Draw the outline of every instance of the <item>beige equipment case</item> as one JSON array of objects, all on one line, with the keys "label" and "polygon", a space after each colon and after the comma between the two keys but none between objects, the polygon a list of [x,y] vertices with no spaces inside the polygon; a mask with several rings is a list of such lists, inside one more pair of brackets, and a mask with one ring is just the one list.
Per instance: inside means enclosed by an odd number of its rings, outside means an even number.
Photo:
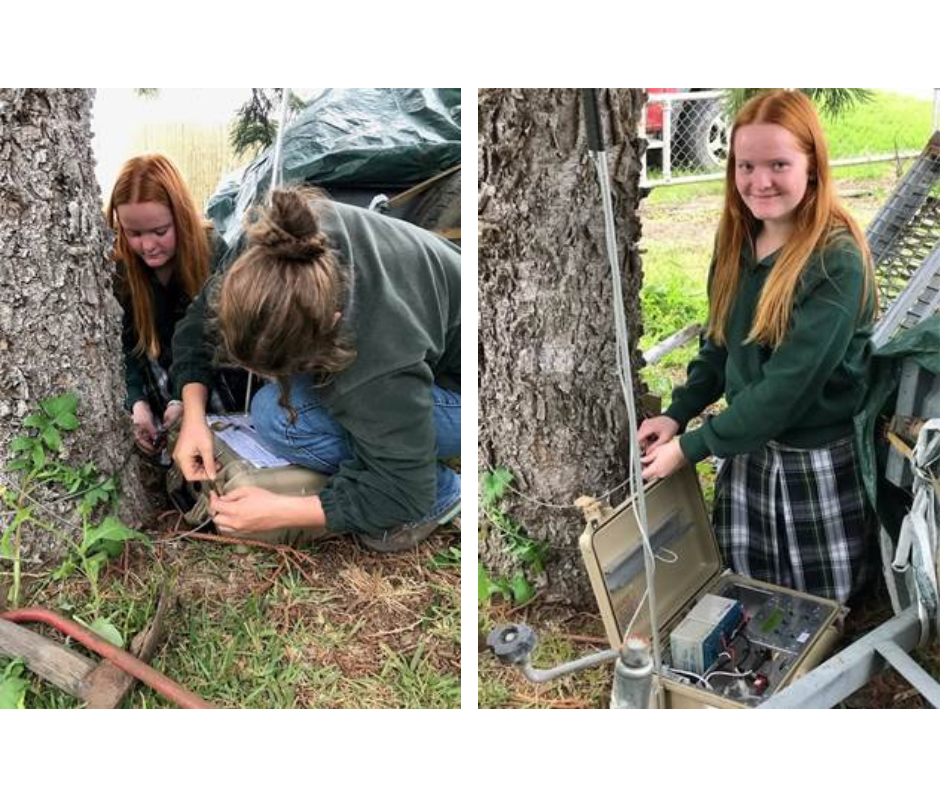
[{"label": "beige equipment case", "polygon": [[[666,708],[750,708],[788,685],[825,659],[838,641],[847,609],[832,601],[722,571],[720,557],[695,470],[688,465],[668,479],[655,482],[645,489],[649,537],[655,556],[655,592],[663,667],[662,691],[659,702]],[[713,691],[670,671],[670,634],[705,593],[740,599],[752,619],[746,629],[747,637],[764,642],[773,656],[765,668],[770,683],[763,695],[747,697],[730,691],[734,679],[721,679],[730,688],[726,697],[716,685]],[[612,510],[589,498],[578,501],[589,523],[580,539],[580,547],[612,649],[620,649],[627,626],[641,605],[630,633],[650,638],[650,634],[643,547],[631,499]]]},{"label": "beige equipment case", "polygon": [[[324,487],[329,477],[307,468],[290,464],[264,465],[278,460],[261,447],[247,417],[218,417],[210,416],[206,419],[213,434],[215,458],[222,468],[217,472],[215,482],[189,482],[184,479],[178,466],[174,463],[167,473],[167,491],[172,501],[181,511],[186,522],[194,528],[210,523],[209,492],[214,489],[219,495],[227,495],[242,487],[258,487],[278,494],[301,496],[315,495]],[[325,528],[296,529],[281,528],[259,532],[239,534],[242,538],[259,541],[301,547],[328,535]],[[243,443],[236,443],[247,449],[239,451],[222,437],[237,432]],[[179,433],[175,431],[169,436],[169,448],[171,455]]]}]

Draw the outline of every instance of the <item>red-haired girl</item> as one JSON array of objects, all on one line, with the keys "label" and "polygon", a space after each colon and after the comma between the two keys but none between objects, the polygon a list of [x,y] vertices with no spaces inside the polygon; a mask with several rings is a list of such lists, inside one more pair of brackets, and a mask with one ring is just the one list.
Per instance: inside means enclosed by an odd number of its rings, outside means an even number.
[{"label": "red-haired girl", "polygon": [[[865,582],[874,524],[865,496],[853,442],[853,416],[864,395],[872,319],[876,303],[872,264],[863,233],[836,197],[829,167],[827,147],[815,108],[803,93],[779,90],[760,94],[743,106],[734,123],[727,167],[725,197],[708,284],[709,318],[705,339],[665,415],[645,420],[638,431],[646,479],[667,477],[681,466],[713,455],[724,459],[716,484],[714,524],[725,562],[738,573],[845,602]],[[724,394],[729,407],[696,429],[683,432],[689,421]]]},{"label": "red-haired girl", "polygon": [[213,259],[225,253],[225,245],[198,212],[190,192],[179,172],[169,159],[158,154],[133,157],[121,167],[106,210],[107,220],[116,234],[114,258],[119,264],[119,296],[124,308],[123,341],[126,369],[127,407],[132,413],[137,444],[147,455],[156,452],[160,432],[179,418],[183,405],[172,398],[168,375],[172,359],[171,342],[175,326],[207,279]]}]

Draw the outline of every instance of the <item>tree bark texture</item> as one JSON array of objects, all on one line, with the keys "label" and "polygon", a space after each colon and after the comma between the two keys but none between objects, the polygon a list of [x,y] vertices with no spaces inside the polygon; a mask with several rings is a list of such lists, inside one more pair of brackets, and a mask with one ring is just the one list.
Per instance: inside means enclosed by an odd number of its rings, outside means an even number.
[{"label": "tree bark texture", "polygon": [[[531,538],[548,543],[551,549],[545,575],[539,579],[543,599],[585,606],[593,600],[577,546],[585,522],[572,502],[581,494],[599,495],[626,480],[626,408],[618,381],[611,281],[600,188],[588,151],[581,100],[577,89],[482,89],[479,94],[478,193],[479,235],[479,459],[481,472],[502,466],[514,473],[514,487],[528,498],[510,491],[501,503],[504,510]],[[642,330],[638,295],[642,277],[637,245],[641,231],[638,217],[640,144],[636,132],[643,95],[639,89],[598,90],[607,151],[636,396],[643,392],[636,374],[642,362],[637,346]],[[480,512],[480,557],[493,576],[508,577],[517,571],[505,535]],[[567,507],[547,507],[531,500]]]},{"label": "tree bark texture", "polygon": [[[94,175],[90,121],[93,91],[0,89],[0,468],[9,463],[11,438],[27,432],[22,423],[28,412],[37,409],[41,400],[73,390],[78,396],[79,429],[64,434],[60,459],[76,467],[92,461],[100,473],[121,475],[123,521],[133,528],[141,522],[144,500],[132,454],[133,443],[123,405],[125,388],[121,350],[121,310],[112,292],[112,264],[107,257],[112,235],[104,223],[100,191]],[[21,535],[25,556],[48,558],[61,555],[65,547],[57,537],[38,528],[26,528]],[[40,514],[75,537],[81,530],[70,519],[76,503],[64,506],[46,502]],[[4,470],[4,485],[16,477]]]}]

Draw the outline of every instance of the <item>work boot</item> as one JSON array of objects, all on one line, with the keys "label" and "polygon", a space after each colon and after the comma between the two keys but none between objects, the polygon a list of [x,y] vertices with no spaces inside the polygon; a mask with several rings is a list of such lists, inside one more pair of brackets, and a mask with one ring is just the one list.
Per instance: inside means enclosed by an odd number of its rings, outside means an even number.
[{"label": "work boot", "polygon": [[449,522],[461,512],[459,499],[452,508],[436,519],[419,521],[405,524],[393,530],[387,531],[380,537],[357,534],[360,543],[368,549],[381,553],[392,553],[403,552],[411,549],[426,539],[441,525]]}]

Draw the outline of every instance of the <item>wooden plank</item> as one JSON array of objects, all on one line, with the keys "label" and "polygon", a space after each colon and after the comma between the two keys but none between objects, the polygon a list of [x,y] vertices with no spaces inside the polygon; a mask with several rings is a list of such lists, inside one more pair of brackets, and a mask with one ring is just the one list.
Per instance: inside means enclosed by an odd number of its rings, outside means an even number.
[{"label": "wooden plank", "polygon": [[79,654],[22,626],[0,619],[0,654],[10,657],[23,659],[30,671],[68,693],[78,698],[83,698],[85,677],[97,666],[94,661]]},{"label": "wooden plank", "polygon": [[[84,682],[83,696],[88,708],[117,708],[136,682],[135,678],[107,660],[102,660],[95,669],[88,674]],[[134,637],[131,646],[131,653],[143,661],[149,663],[163,637],[166,614],[175,599],[165,591],[161,595],[155,615],[151,623]]]}]

